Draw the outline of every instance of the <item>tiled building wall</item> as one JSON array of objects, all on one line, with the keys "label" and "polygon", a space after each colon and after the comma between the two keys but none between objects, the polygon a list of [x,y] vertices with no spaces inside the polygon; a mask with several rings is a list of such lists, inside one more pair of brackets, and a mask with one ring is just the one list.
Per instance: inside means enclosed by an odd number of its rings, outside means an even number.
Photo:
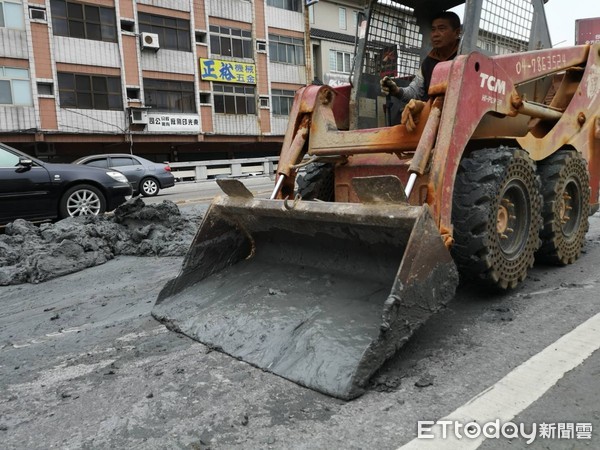
[{"label": "tiled building wall", "polygon": [[193,53],[163,49],[162,49],[156,52],[145,50],[141,52],[141,66],[143,70],[171,73],[192,74],[196,71],[196,64]]},{"label": "tiled building wall", "polygon": [[0,28],[0,57],[17,58],[28,59],[28,51],[27,36],[25,31],[18,30],[7,28]]},{"label": "tiled building wall", "polygon": [[0,66],[28,69],[29,67],[29,61],[26,59],[14,58],[8,57],[4,57],[4,55],[0,55]]},{"label": "tiled building wall", "polygon": [[272,120],[271,121],[272,129],[272,133],[275,134],[281,134],[281,135],[285,134],[286,129],[288,124],[288,118],[284,116],[273,116]]},{"label": "tiled building wall", "polygon": [[191,10],[191,5],[189,0],[137,0],[137,4],[153,6],[158,8],[162,8],[190,12]]},{"label": "tiled building wall", "polygon": [[94,66],[111,67],[121,67],[121,62],[119,52],[119,47],[117,43],[106,42],[83,39],[77,39],[60,36],[53,36],[54,55],[57,62]]},{"label": "tiled building wall", "polygon": [[220,134],[233,135],[255,135],[259,134],[259,130],[257,116],[253,115],[230,115],[216,114],[214,119],[215,121],[215,131]]},{"label": "tiled building wall", "polygon": [[[115,8],[115,21],[117,29],[117,43],[54,35],[50,0],[31,0],[22,4],[26,26],[24,30],[0,27],[0,65],[4,60],[10,67],[21,67],[30,69],[32,106],[0,106],[0,133],[28,130],[47,131],[83,135],[106,134],[122,140],[126,134],[145,135],[144,127],[130,127],[128,106],[145,106],[143,78],[193,82],[195,89],[195,109],[200,125],[200,140],[220,136],[226,140],[228,136],[282,136],[287,126],[287,117],[272,115],[270,99],[272,83],[281,83],[293,90],[307,83],[305,66],[270,62],[268,35],[274,28],[278,35],[304,37],[304,14],[268,6],[265,0],[100,0],[83,4]],[[256,65],[255,114],[224,114],[215,112],[213,84],[199,79],[199,57],[236,61],[240,58],[212,54],[210,46],[210,25],[218,25],[251,31],[253,57],[242,60]],[[60,72],[103,75],[121,78],[123,93],[123,111],[65,108],[60,105],[60,92],[57,75]],[[191,51],[177,51],[162,47],[157,51],[141,49],[137,14],[140,12],[189,20]],[[38,5],[46,10],[47,20],[29,20],[28,5]],[[37,93],[38,82],[51,88],[51,92]],[[137,92],[138,98],[127,98]],[[257,49],[257,39],[263,47]],[[64,139],[76,139],[72,136]]]},{"label": "tiled building wall", "polygon": [[79,134],[94,133],[122,134],[126,132],[128,125],[124,111],[95,110],[89,109],[60,109],[60,113],[58,118],[60,131]]},{"label": "tiled building wall", "polygon": [[204,0],[193,0],[193,6],[194,16],[195,28],[198,30],[204,30],[207,28],[206,21],[206,5]]},{"label": "tiled building wall", "polygon": [[135,35],[122,34],[123,52],[126,86],[139,86],[140,82],[140,71],[138,53],[138,40]]},{"label": "tiled building wall", "polygon": [[270,63],[269,67],[270,75],[270,82],[280,82],[285,83],[285,82],[297,84],[306,84],[306,71],[304,66],[296,66],[288,64]]},{"label": "tiled building wall", "polygon": [[304,32],[304,18],[302,14],[274,7],[268,6],[266,8],[266,22],[268,26],[299,32]]},{"label": "tiled building wall", "polygon": [[42,97],[38,99],[39,103],[39,107],[40,125],[42,130],[47,131],[53,131],[58,130],[58,119],[56,111],[56,106],[54,97]]},{"label": "tiled building wall", "polygon": [[53,78],[52,65],[51,51],[47,25],[39,23],[32,23],[31,26],[33,53],[35,64],[35,74],[37,78],[51,79]]},{"label": "tiled building wall", "polygon": [[244,0],[206,0],[206,5],[209,17],[218,17],[241,22],[252,22],[253,20],[252,2]]},{"label": "tiled building wall", "polygon": [[4,132],[16,133],[37,128],[36,123],[36,115],[34,107],[20,106],[0,106],[0,129]]},{"label": "tiled building wall", "polygon": [[120,0],[119,3],[120,17],[125,18],[133,19],[135,18],[134,7],[134,0]]},{"label": "tiled building wall", "polygon": [[212,108],[210,105],[200,105],[200,112],[201,120],[203,131],[206,133],[214,133],[213,119]]}]

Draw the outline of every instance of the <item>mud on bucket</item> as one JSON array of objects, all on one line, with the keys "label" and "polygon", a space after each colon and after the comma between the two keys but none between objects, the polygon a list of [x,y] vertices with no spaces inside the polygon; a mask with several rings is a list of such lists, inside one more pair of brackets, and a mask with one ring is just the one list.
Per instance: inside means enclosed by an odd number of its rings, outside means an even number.
[{"label": "mud on bucket", "polygon": [[365,204],[300,202],[289,210],[283,201],[256,199],[241,184],[225,190],[231,195],[217,198],[211,205],[185,258],[180,274],[168,282],[160,293],[152,314],[169,327],[213,348],[312,389],[343,399],[350,399],[360,395],[372,374],[407,341],[411,334],[429,317],[453,297],[458,281],[456,269],[426,206],[409,206],[405,204]]}]

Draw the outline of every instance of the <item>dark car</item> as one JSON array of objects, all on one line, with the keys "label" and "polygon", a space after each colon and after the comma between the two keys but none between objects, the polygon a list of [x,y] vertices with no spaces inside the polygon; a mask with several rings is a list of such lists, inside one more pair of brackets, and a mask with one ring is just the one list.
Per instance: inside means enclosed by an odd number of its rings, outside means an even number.
[{"label": "dark car", "polygon": [[117,171],[67,164],[58,164],[43,162],[0,142],[0,226],[19,218],[34,221],[39,221],[83,215],[97,215],[114,209],[128,199],[132,194],[132,190],[125,176]]},{"label": "dark car", "polygon": [[175,185],[175,179],[168,164],[162,163],[156,163],[135,155],[129,154],[102,154],[98,155],[91,155],[77,159],[74,163],[103,168],[111,168],[123,173],[129,181],[132,187],[134,194],[141,194],[146,197],[157,195],[160,189],[171,187]]}]

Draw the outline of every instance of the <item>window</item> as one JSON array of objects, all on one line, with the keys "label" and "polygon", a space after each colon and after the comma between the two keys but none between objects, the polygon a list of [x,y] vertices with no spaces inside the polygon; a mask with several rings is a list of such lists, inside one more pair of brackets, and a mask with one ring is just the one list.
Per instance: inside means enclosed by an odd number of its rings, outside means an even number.
[{"label": "window", "polygon": [[20,159],[18,156],[1,148],[0,149],[0,167],[8,167],[12,168],[19,165]]},{"label": "window", "polygon": [[297,12],[301,12],[301,0],[267,0],[267,5],[288,10]]},{"label": "window", "polygon": [[277,62],[298,65],[304,65],[304,43],[303,39],[269,34],[269,53],[271,62]]},{"label": "window", "polygon": [[252,86],[248,86],[232,84],[223,84],[213,83],[213,90],[215,113],[234,114],[256,114],[256,109],[255,88]]},{"label": "window", "polygon": [[315,5],[311,5],[308,7],[309,15],[309,19],[310,23],[315,23],[315,10],[314,12]]},{"label": "window", "polygon": [[199,97],[200,103],[203,104],[211,104],[211,95],[210,93],[206,93],[200,92]]},{"label": "window", "polygon": [[28,106],[32,105],[32,100],[31,87],[28,69],[4,67],[0,66],[0,105]]},{"label": "window", "polygon": [[29,15],[32,20],[35,20],[46,21],[46,10],[43,8],[39,7],[29,6]]},{"label": "window", "polygon": [[251,31],[221,26],[210,25],[209,29],[210,33],[210,49],[212,54],[224,56],[229,56],[239,58],[253,58]]},{"label": "window", "polygon": [[121,79],[118,77],[95,75],[67,73],[62,73],[58,72],[58,77],[59,95],[61,108],[95,109],[98,110],[123,110],[122,100]]},{"label": "window", "polygon": [[346,14],[346,8],[341,8],[340,6],[339,11],[338,17],[339,27],[340,29],[345,30],[347,29]]},{"label": "window", "polygon": [[89,166],[102,168],[106,169],[110,166],[108,166],[108,162],[106,158],[102,158],[100,159],[94,159],[84,163],[85,165]]},{"label": "window", "polygon": [[138,88],[126,88],[126,96],[128,100],[140,100],[140,89]]},{"label": "window", "polygon": [[130,157],[111,157],[111,167],[121,167],[126,166],[141,165],[141,163],[135,159]]},{"label": "window", "polygon": [[154,33],[158,35],[161,48],[183,51],[191,51],[190,23],[188,20],[144,13],[138,13],[139,31]]},{"label": "window", "polygon": [[38,95],[51,96],[55,95],[54,94],[54,87],[53,83],[47,82],[37,82],[37,85]]},{"label": "window", "polygon": [[335,50],[330,50],[329,60],[330,70],[332,71],[344,73],[350,73],[351,69],[351,61],[352,57],[351,53],[337,51]]},{"label": "window", "polygon": [[196,112],[194,89],[194,82],[189,82],[172,80],[144,79],[144,83],[145,105],[152,108],[152,111],[163,112],[185,113]]},{"label": "window", "polygon": [[51,0],[51,5],[53,29],[55,35],[94,40],[113,42],[117,41],[115,9],[106,7],[70,2],[62,0]]},{"label": "window", "polygon": [[292,106],[294,98],[295,92],[291,90],[273,89],[271,90],[272,97],[272,111],[274,115],[282,115],[286,116],[290,113]]},{"label": "window", "polygon": [[134,33],[135,31],[135,23],[133,20],[127,19],[123,19],[123,17],[120,21],[120,25],[121,31],[129,33]]},{"label": "window", "polygon": [[208,43],[207,38],[207,33],[203,31],[195,31],[195,39],[196,43],[205,44],[207,44]]},{"label": "window", "polygon": [[19,1],[10,0],[6,1],[2,0],[0,2],[0,27],[23,29],[25,28],[24,21],[23,4]]}]

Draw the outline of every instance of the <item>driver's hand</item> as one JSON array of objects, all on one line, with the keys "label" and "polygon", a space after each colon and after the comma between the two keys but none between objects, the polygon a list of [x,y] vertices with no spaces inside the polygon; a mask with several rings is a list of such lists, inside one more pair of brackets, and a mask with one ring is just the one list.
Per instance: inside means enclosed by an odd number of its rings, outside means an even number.
[{"label": "driver's hand", "polygon": [[399,88],[391,77],[387,76],[380,80],[381,90],[384,95],[388,95],[397,96],[401,93],[401,88]]}]

